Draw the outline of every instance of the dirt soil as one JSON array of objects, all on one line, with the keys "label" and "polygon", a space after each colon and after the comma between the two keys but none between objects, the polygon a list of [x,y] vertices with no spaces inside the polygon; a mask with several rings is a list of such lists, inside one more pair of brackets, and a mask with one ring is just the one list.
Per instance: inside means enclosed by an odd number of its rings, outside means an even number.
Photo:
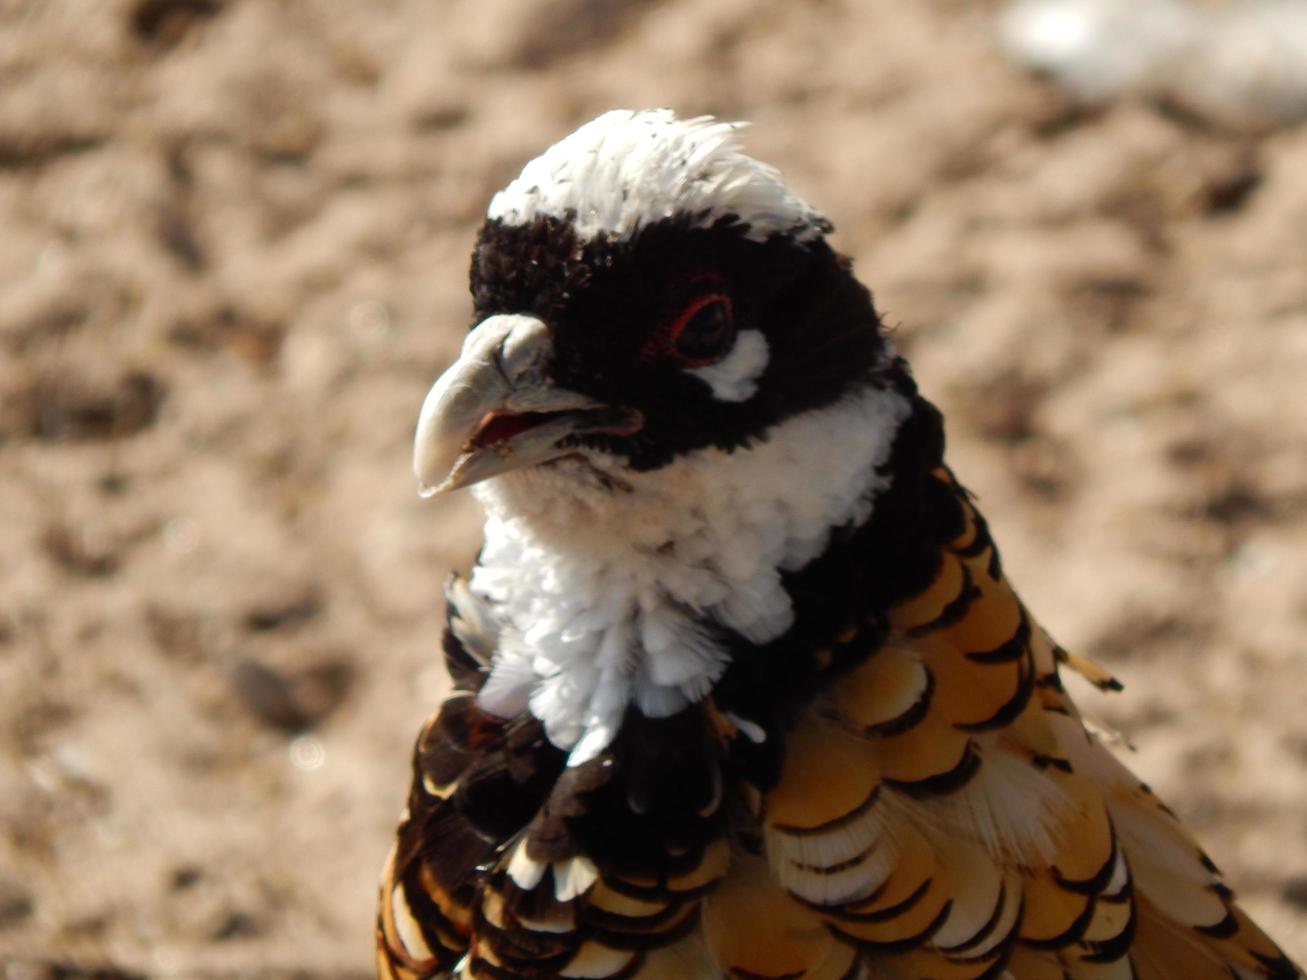
[{"label": "dirt soil", "polygon": [[445,573],[469,561],[479,533],[472,501],[419,502],[410,472],[409,441],[419,401],[468,326],[467,251],[489,195],[550,142],[606,107],[664,105],[755,121],[746,143],[827,213],[949,423],[953,466],[978,494],[1025,600],[1063,644],[1102,660],[1126,682],[1124,694],[1080,699],[1135,748],[1130,761],[1195,828],[1255,915],[1302,962],[1307,956],[1307,129],[1235,136],[1146,103],[1085,112],[1004,61],[992,37],[997,4],[962,0],[713,0],[387,0],[359,5],[322,0],[0,0],[0,960],[6,980],[101,976],[363,978],[369,975],[374,881],[406,790],[410,741],[446,683],[436,659]]}]

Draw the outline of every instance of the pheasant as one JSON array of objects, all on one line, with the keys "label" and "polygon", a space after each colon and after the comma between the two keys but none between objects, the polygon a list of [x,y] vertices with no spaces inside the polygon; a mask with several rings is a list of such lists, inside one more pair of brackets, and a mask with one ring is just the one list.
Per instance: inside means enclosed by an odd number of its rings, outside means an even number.
[{"label": "pheasant", "polygon": [[737,144],[738,125],[659,110],[607,112],[548,149],[492,200],[472,257],[473,324],[458,359],[429,391],[417,424],[414,467],[424,495],[470,487],[485,510],[484,545],[469,576],[450,581],[443,651],[454,688],[418,735],[408,805],[383,874],[377,931],[379,977],[904,978],[1293,978],[1301,973],[1237,905],[1217,869],[1166,806],[1087,728],[1060,677],[1071,669],[1104,689],[1119,686],[1106,671],[1054,643],[1012,590],[984,517],[944,460],[944,423],[893,348],[867,290],[826,240],[832,225]]}]

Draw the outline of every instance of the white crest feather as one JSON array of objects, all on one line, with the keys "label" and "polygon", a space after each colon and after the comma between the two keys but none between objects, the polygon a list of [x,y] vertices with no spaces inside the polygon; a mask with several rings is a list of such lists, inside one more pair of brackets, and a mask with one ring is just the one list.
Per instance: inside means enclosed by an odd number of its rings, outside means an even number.
[{"label": "white crest feather", "polygon": [[805,241],[818,237],[831,228],[825,218],[789,190],[776,169],[742,154],[734,134],[745,124],[721,121],[706,116],[681,121],[669,108],[643,111],[612,110],[589,122],[528,163],[517,179],[493,197],[486,218],[520,226],[543,216],[570,219],[580,238],[589,239],[601,234],[626,240],[646,225],[679,215],[704,228],[729,215],[748,225],[747,238],[759,241],[784,232]]}]

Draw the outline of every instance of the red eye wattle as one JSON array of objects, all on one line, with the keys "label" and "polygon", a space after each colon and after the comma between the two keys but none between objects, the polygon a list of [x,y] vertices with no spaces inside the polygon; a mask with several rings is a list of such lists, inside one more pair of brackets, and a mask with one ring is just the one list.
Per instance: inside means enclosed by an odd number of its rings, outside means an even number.
[{"label": "red eye wattle", "polygon": [[737,334],[730,297],[721,291],[699,295],[690,300],[682,311],[659,332],[659,349],[684,363],[693,366],[700,366],[712,363],[724,356],[733,346]]}]

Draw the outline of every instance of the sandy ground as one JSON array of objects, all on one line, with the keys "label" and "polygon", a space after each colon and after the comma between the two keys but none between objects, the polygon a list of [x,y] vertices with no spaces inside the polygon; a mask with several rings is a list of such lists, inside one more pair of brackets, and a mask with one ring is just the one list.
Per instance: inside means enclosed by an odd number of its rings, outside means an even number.
[{"label": "sandy ground", "polygon": [[606,107],[664,105],[755,120],[747,142],[832,217],[929,391],[948,413],[954,467],[979,494],[1026,600],[1063,643],[1104,661],[1126,681],[1124,695],[1082,699],[1136,747],[1133,763],[1193,825],[1255,913],[1296,957],[1307,959],[1307,129],[1239,137],[1144,103],[1085,113],[1006,63],[993,42],[994,4],[959,0],[713,0],[377,0],[0,0],[0,960],[6,980],[100,976],[362,978],[369,974],[374,880],[406,789],[408,745],[444,684],[435,657],[444,574],[469,559],[478,533],[471,501],[419,502],[408,467],[411,426],[422,395],[467,326],[466,252],[489,194],[546,144]]}]

